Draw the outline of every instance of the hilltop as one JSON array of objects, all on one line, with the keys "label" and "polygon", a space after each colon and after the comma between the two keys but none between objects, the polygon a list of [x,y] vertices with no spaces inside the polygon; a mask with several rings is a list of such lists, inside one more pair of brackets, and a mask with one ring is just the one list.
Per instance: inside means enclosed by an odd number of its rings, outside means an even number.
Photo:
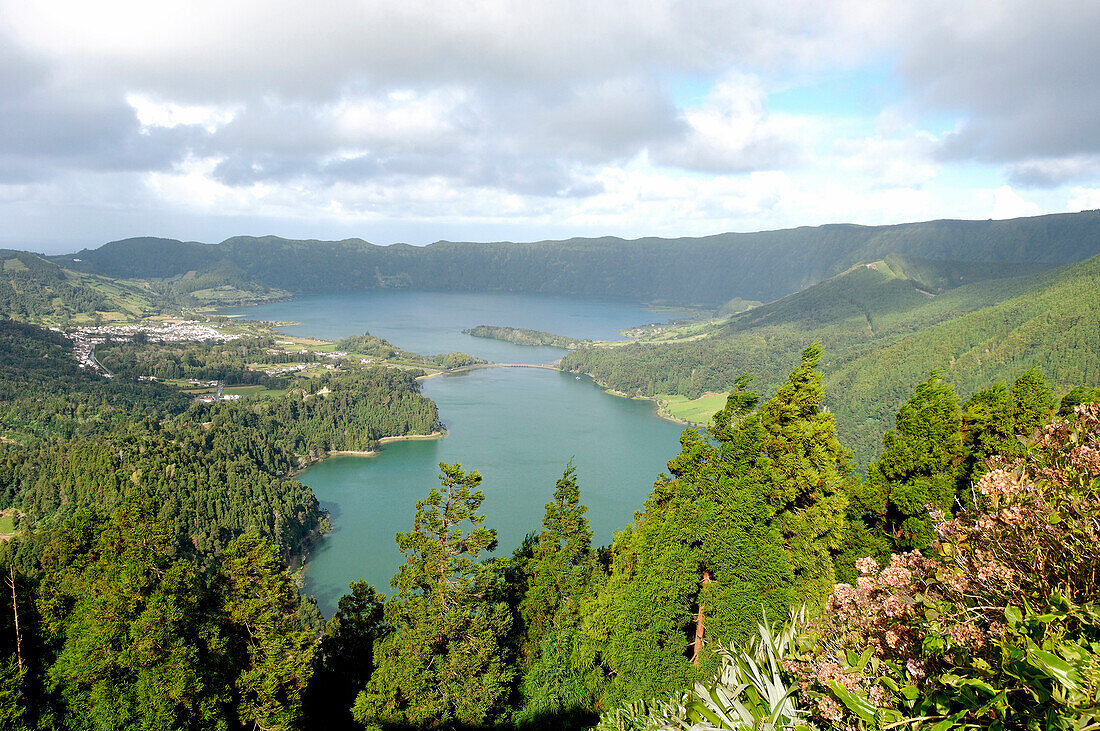
[{"label": "hilltop", "polygon": [[696,398],[706,393],[728,390],[742,372],[756,376],[755,387],[768,393],[785,379],[793,355],[817,339],[826,347],[822,366],[829,388],[828,405],[836,415],[839,433],[861,462],[876,452],[899,404],[936,367],[965,395],[997,380],[1011,381],[1033,365],[1039,365],[1058,388],[1100,383],[1100,257],[1049,271],[1032,265],[1000,268],[890,256],[861,264],[798,293],[733,316],[669,331],[624,346],[573,351],[562,360],[565,368],[586,373],[616,390],[641,397],[668,394]]},{"label": "hilltop", "polygon": [[734,298],[770,302],[842,273],[857,264],[899,254],[912,260],[951,261],[995,267],[1020,264],[1053,265],[1073,263],[1100,254],[1100,211],[994,221],[935,221],[884,226],[832,225],[750,233],[730,233],[694,238],[624,240],[611,237],[523,243],[438,242],[422,248],[404,245],[377,246],[356,238],[340,241],[292,240],[275,237],[235,237],[214,245],[168,239],[138,238],[113,242],[72,255],[49,257],[54,262],[71,270],[118,278],[155,279],[183,286],[188,278],[205,278],[208,286],[218,282],[257,292],[277,290],[293,293],[398,288],[456,291],[503,291],[607,297],[716,307]]}]

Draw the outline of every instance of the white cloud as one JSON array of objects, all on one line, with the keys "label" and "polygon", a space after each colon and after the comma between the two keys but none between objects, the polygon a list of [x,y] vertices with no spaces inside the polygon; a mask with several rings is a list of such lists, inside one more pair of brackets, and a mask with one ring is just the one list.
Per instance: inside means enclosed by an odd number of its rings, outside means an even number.
[{"label": "white cloud", "polygon": [[151,127],[173,128],[182,125],[195,125],[203,127],[208,133],[212,133],[233,120],[240,108],[224,108],[208,105],[181,105],[170,102],[157,101],[143,94],[133,92],[126,95],[125,100],[132,107],[143,132],[147,134]]},{"label": "white cloud", "polygon": [[686,135],[655,150],[656,159],[663,164],[694,170],[722,173],[781,169],[798,161],[802,157],[801,139],[806,121],[780,115],[769,115],[766,106],[766,90],[761,80],[753,75],[729,73],[715,84],[699,105],[684,110],[683,117],[689,129]]},{"label": "white cloud", "polygon": [[1009,186],[1005,185],[996,189],[993,194],[993,203],[990,217],[996,219],[1008,219],[1039,214],[1040,210],[1038,205],[1023,198]]},{"label": "white cloud", "polygon": [[[520,239],[575,232],[671,235],[844,221],[872,223],[958,215],[1019,215],[1090,199],[1100,180],[1100,76],[1080,72],[1096,66],[1100,5],[1073,0],[1049,8],[1012,0],[997,4],[891,0],[744,0],[581,2],[332,0],[157,3],[111,0],[99,3],[0,1],[0,203],[18,197],[29,205],[3,209],[11,238],[78,210],[131,226],[193,216],[300,226],[321,237],[348,224],[382,222],[401,232],[400,221],[423,221],[426,241],[468,224],[513,226]],[[777,112],[767,102],[776,90],[864,71],[897,87],[857,109],[822,103],[817,111]],[[972,160],[1003,166],[1001,179],[960,188],[947,187]],[[697,102],[678,101],[675,81],[698,84]],[[43,210],[40,218],[20,229],[21,210]]]},{"label": "white cloud", "polygon": [[1076,187],[1072,189],[1065,211],[1076,212],[1086,210],[1100,209],[1100,187]]}]

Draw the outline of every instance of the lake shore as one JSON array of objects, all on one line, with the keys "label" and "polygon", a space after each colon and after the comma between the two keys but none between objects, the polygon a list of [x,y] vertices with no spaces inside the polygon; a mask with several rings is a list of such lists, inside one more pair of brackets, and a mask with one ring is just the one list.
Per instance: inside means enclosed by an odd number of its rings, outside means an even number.
[{"label": "lake shore", "polygon": [[[311,468],[332,457],[354,457],[367,458],[377,456],[381,450],[331,450],[312,460],[290,473],[289,477],[296,477]],[[380,445],[403,441],[415,441],[440,439],[446,436],[446,430],[442,429],[426,434],[417,434],[383,437],[377,440]]]},{"label": "lake shore", "polygon": [[689,427],[694,427],[699,425],[681,418],[674,416],[667,411],[667,402],[657,398],[631,395],[613,388],[595,378],[590,374],[585,373],[603,392],[616,397],[641,401],[648,401],[654,403],[654,412],[657,417],[667,421]]}]

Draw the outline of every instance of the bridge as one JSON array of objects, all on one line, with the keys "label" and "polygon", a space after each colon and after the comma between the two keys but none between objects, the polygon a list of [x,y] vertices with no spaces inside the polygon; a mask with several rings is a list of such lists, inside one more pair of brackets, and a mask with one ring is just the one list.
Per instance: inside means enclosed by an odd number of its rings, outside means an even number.
[{"label": "bridge", "polygon": [[476,364],[448,369],[443,370],[436,374],[432,374],[424,377],[431,377],[431,375],[441,375],[465,372],[479,369],[494,368],[529,368],[558,371],[562,371],[557,362],[550,364],[508,363],[492,363]]}]

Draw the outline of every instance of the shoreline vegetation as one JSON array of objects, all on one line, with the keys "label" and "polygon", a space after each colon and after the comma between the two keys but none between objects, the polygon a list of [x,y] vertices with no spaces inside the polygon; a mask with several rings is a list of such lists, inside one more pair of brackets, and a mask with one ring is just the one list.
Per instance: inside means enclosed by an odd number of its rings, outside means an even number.
[{"label": "shoreline vegetation", "polygon": [[[306,464],[291,472],[290,476],[295,478],[315,466],[333,457],[353,457],[364,458],[375,457],[381,453],[381,449],[373,450],[331,450],[324,453],[320,456],[312,459]],[[441,429],[427,434],[416,434],[380,437],[377,441],[379,445],[404,441],[417,441],[441,439],[445,437],[447,433],[446,429]]]},{"label": "shoreline vegetation", "polygon": [[472,328],[463,329],[461,333],[477,337],[497,340],[523,346],[545,346],[562,348],[568,350],[592,346],[595,342],[590,339],[579,339],[547,332],[507,326],[478,325]]}]

